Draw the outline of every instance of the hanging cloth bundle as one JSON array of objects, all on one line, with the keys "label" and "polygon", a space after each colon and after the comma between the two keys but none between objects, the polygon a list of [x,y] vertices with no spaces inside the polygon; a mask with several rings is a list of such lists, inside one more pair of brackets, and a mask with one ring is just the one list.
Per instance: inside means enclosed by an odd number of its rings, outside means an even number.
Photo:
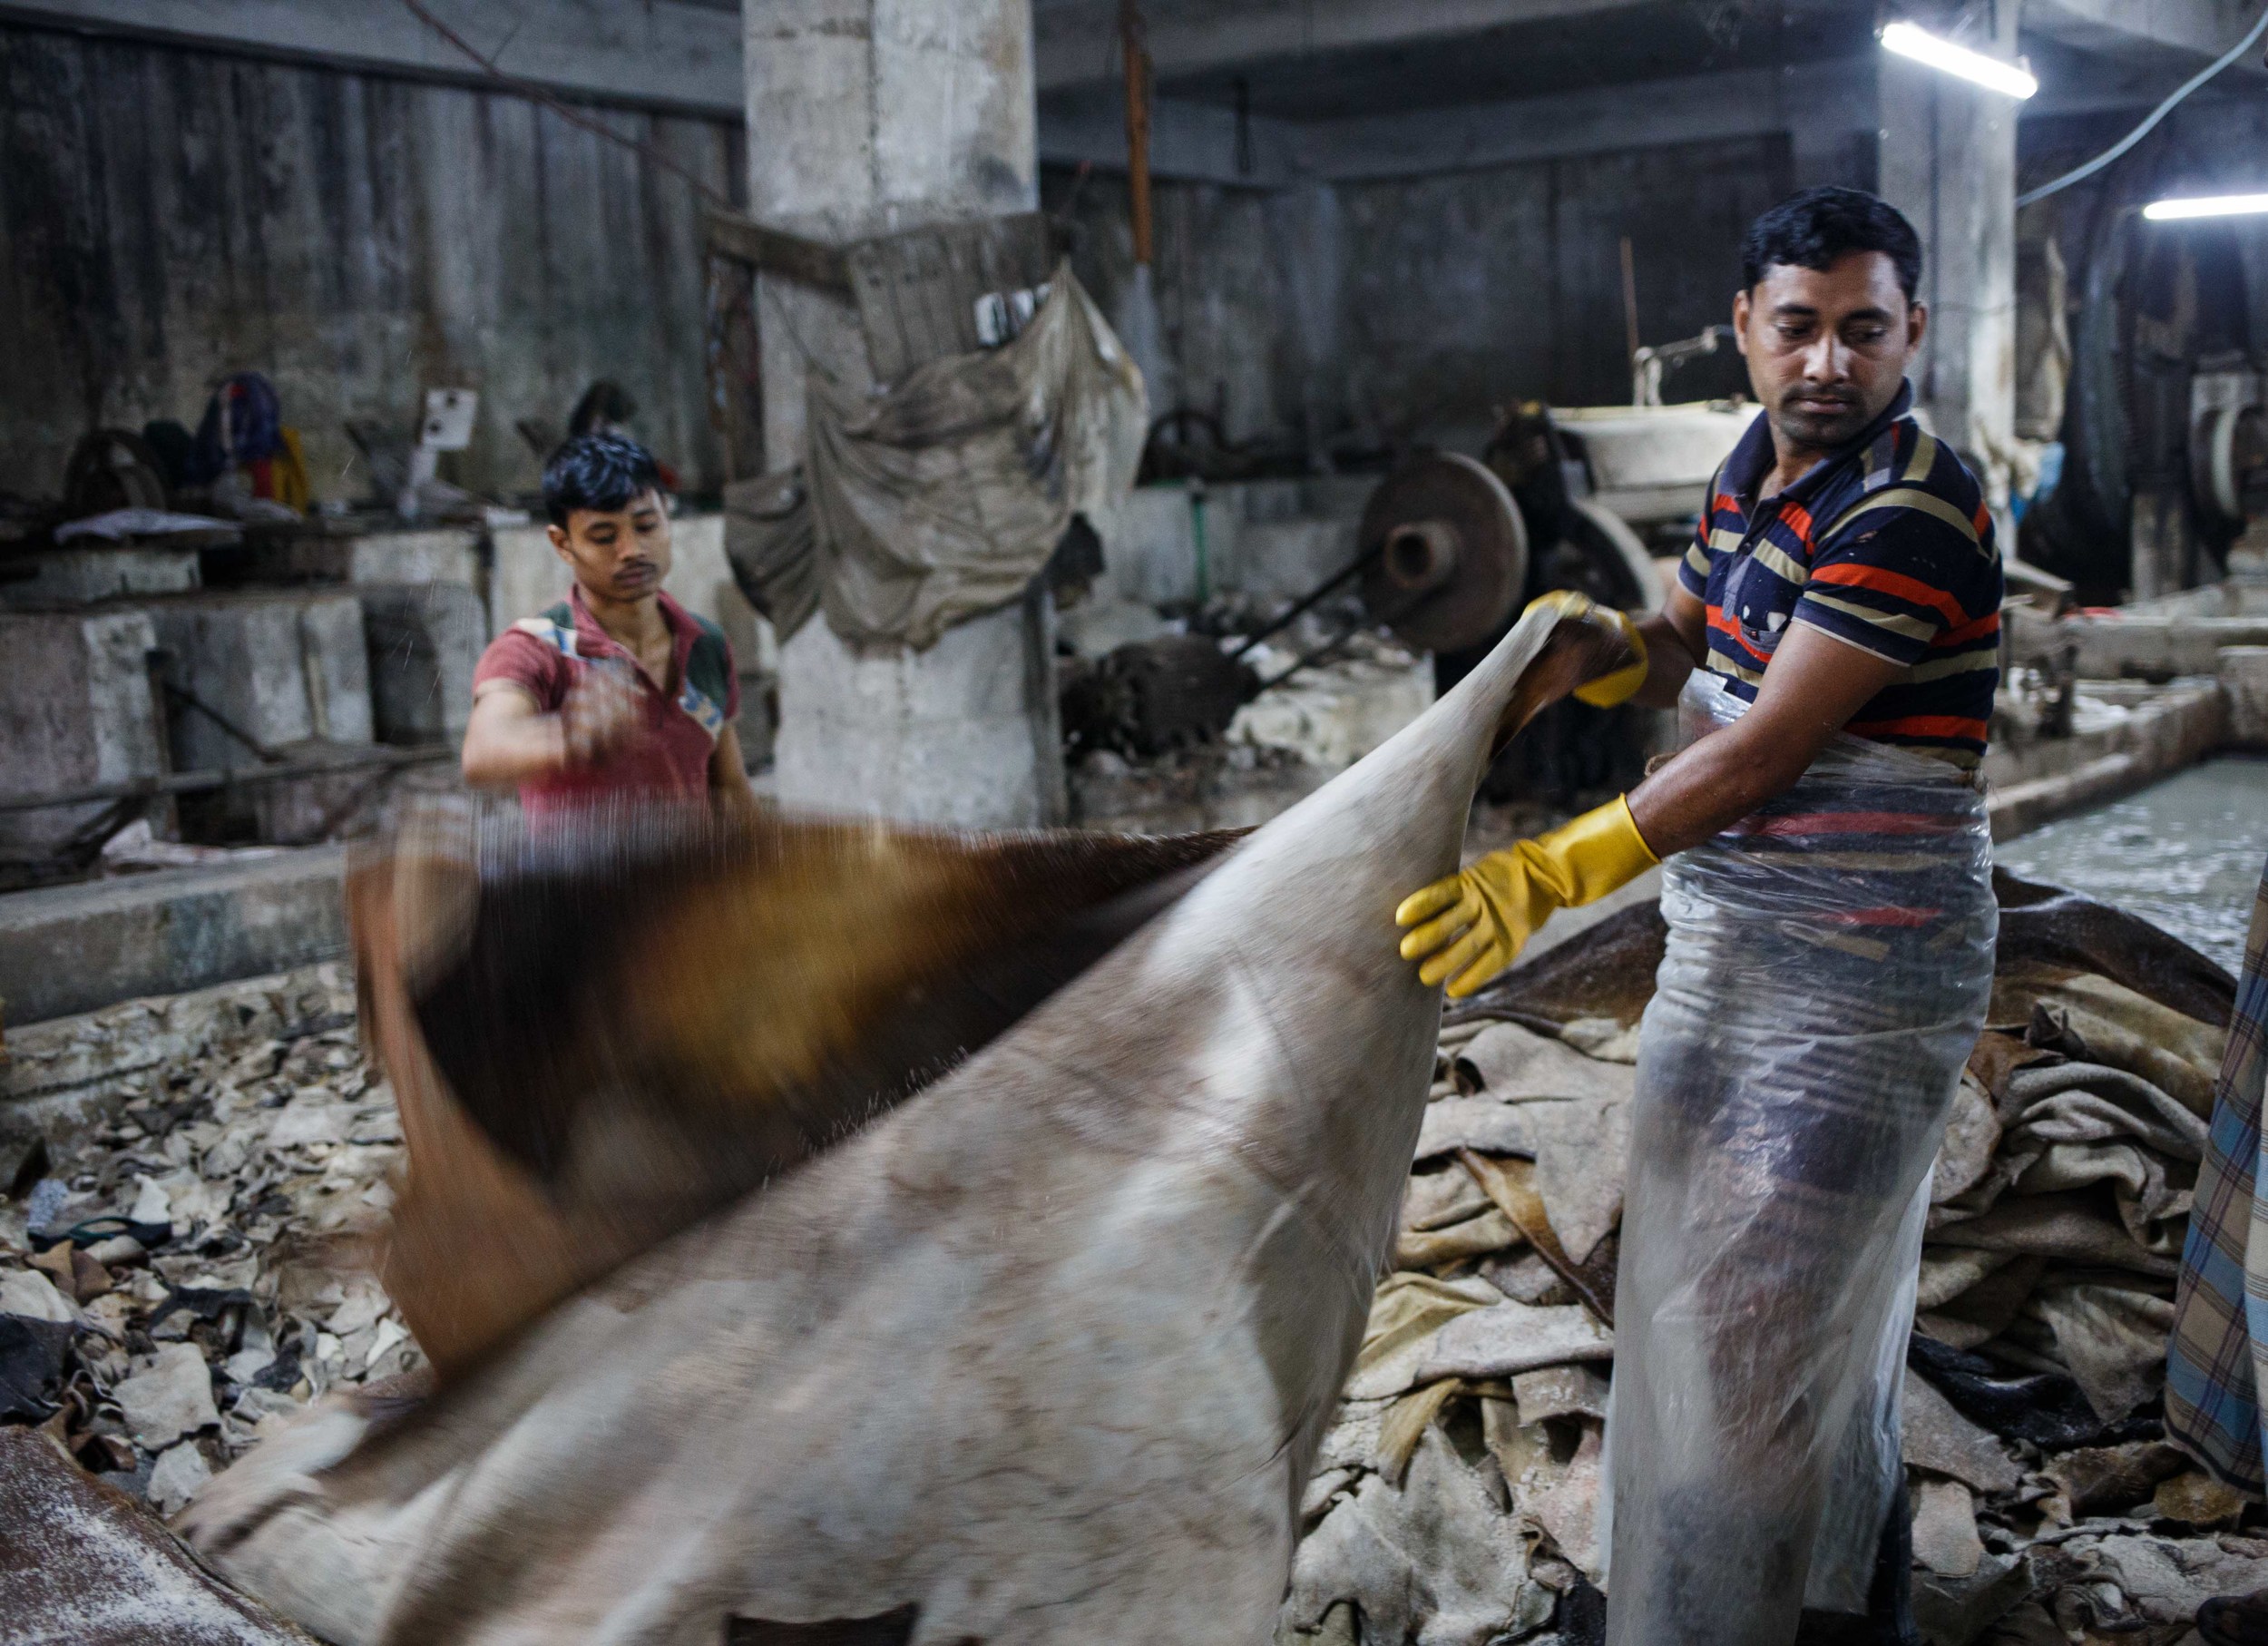
[{"label": "hanging cloth bundle", "polygon": [[[1965,1063],[1988,1014],[1997,925],[1985,800],[1966,773],[1910,752],[1839,734],[1797,784],[1755,816],[1667,863],[1662,904],[1669,932],[1657,992],[1643,1018],[1617,1308],[1617,1367],[1608,1437],[1611,1642],[1749,1645],[1793,1639],[1802,1608],[1866,1612],[1877,1542],[1900,1478],[1899,1397],[1932,1162]],[[1745,708],[1713,676],[1695,675],[1680,705],[1687,740],[1727,724]]]}]

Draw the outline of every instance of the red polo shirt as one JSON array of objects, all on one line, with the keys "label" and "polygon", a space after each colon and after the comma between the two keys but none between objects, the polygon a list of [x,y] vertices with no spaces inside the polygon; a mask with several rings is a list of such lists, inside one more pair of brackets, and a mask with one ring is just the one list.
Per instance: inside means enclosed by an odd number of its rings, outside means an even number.
[{"label": "red polo shirt", "polygon": [[717,626],[688,612],[665,593],[656,595],[674,642],[667,680],[658,688],[626,650],[605,633],[590,614],[578,589],[542,615],[522,620],[489,644],[474,672],[474,689],[492,680],[509,681],[531,693],[543,713],[558,712],[574,681],[601,660],[617,660],[636,683],[643,701],[644,723],[596,766],[564,772],[519,789],[523,810],[532,817],[558,812],[609,796],[633,793],[665,799],[705,801],[709,792],[709,765],[719,738],[738,711],[738,682],[729,645]]}]

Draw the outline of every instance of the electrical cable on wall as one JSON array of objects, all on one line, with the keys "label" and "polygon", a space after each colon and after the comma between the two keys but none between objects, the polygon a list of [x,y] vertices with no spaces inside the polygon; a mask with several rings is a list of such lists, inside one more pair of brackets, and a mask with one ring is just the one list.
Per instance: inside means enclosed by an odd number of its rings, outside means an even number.
[{"label": "electrical cable on wall", "polygon": [[2034,203],[2098,172],[2128,152],[2185,99],[2231,65],[2268,32],[2268,9],[2262,15],[2244,37],[2223,55],[2177,88],[2118,142],[2086,163],[2045,184],[2018,196],[2014,203],[2019,208]]}]

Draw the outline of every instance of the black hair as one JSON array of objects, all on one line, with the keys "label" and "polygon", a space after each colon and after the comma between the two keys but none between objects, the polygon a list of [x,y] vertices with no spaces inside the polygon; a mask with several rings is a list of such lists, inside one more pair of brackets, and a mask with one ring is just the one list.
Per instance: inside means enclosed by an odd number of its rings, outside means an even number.
[{"label": "black hair", "polygon": [[1890,203],[1870,191],[1826,184],[1804,191],[1761,214],[1749,228],[1742,245],[1743,290],[1753,290],[1774,264],[1824,271],[1843,255],[1880,251],[1891,259],[1908,302],[1913,301],[1922,273],[1922,251],[1919,237],[1909,220]]},{"label": "black hair", "polygon": [[552,524],[565,527],[572,510],[582,509],[614,512],[629,507],[643,492],[661,490],[660,474],[655,458],[640,444],[616,434],[590,434],[571,438],[559,446],[547,462],[543,475],[543,495],[547,515]]}]

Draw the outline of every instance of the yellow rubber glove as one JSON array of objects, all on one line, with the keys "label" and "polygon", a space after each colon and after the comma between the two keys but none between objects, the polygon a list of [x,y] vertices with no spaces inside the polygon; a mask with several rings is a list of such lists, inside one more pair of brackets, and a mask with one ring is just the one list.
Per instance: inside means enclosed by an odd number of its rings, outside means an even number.
[{"label": "yellow rubber glove", "polygon": [[1626,796],[1576,818],[1549,833],[1517,843],[1408,896],[1395,910],[1396,926],[1412,929],[1399,945],[1403,959],[1422,962],[1419,979],[1429,986],[1451,978],[1447,992],[1452,998],[1469,996],[1509,966],[1529,939],[1556,908],[1586,905],[1621,887],[1658,861],[1634,823]]},{"label": "yellow rubber glove", "polygon": [[1572,695],[1579,701],[1594,707],[1609,708],[1626,701],[1644,685],[1649,671],[1648,651],[1631,617],[1620,611],[1598,605],[1590,597],[1573,590],[1552,590],[1536,598],[1526,610],[1550,609],[1559,612],[1563,621],[1586,622],[1617,633],[1634,653],[1634,661],[1578,687]]}]

